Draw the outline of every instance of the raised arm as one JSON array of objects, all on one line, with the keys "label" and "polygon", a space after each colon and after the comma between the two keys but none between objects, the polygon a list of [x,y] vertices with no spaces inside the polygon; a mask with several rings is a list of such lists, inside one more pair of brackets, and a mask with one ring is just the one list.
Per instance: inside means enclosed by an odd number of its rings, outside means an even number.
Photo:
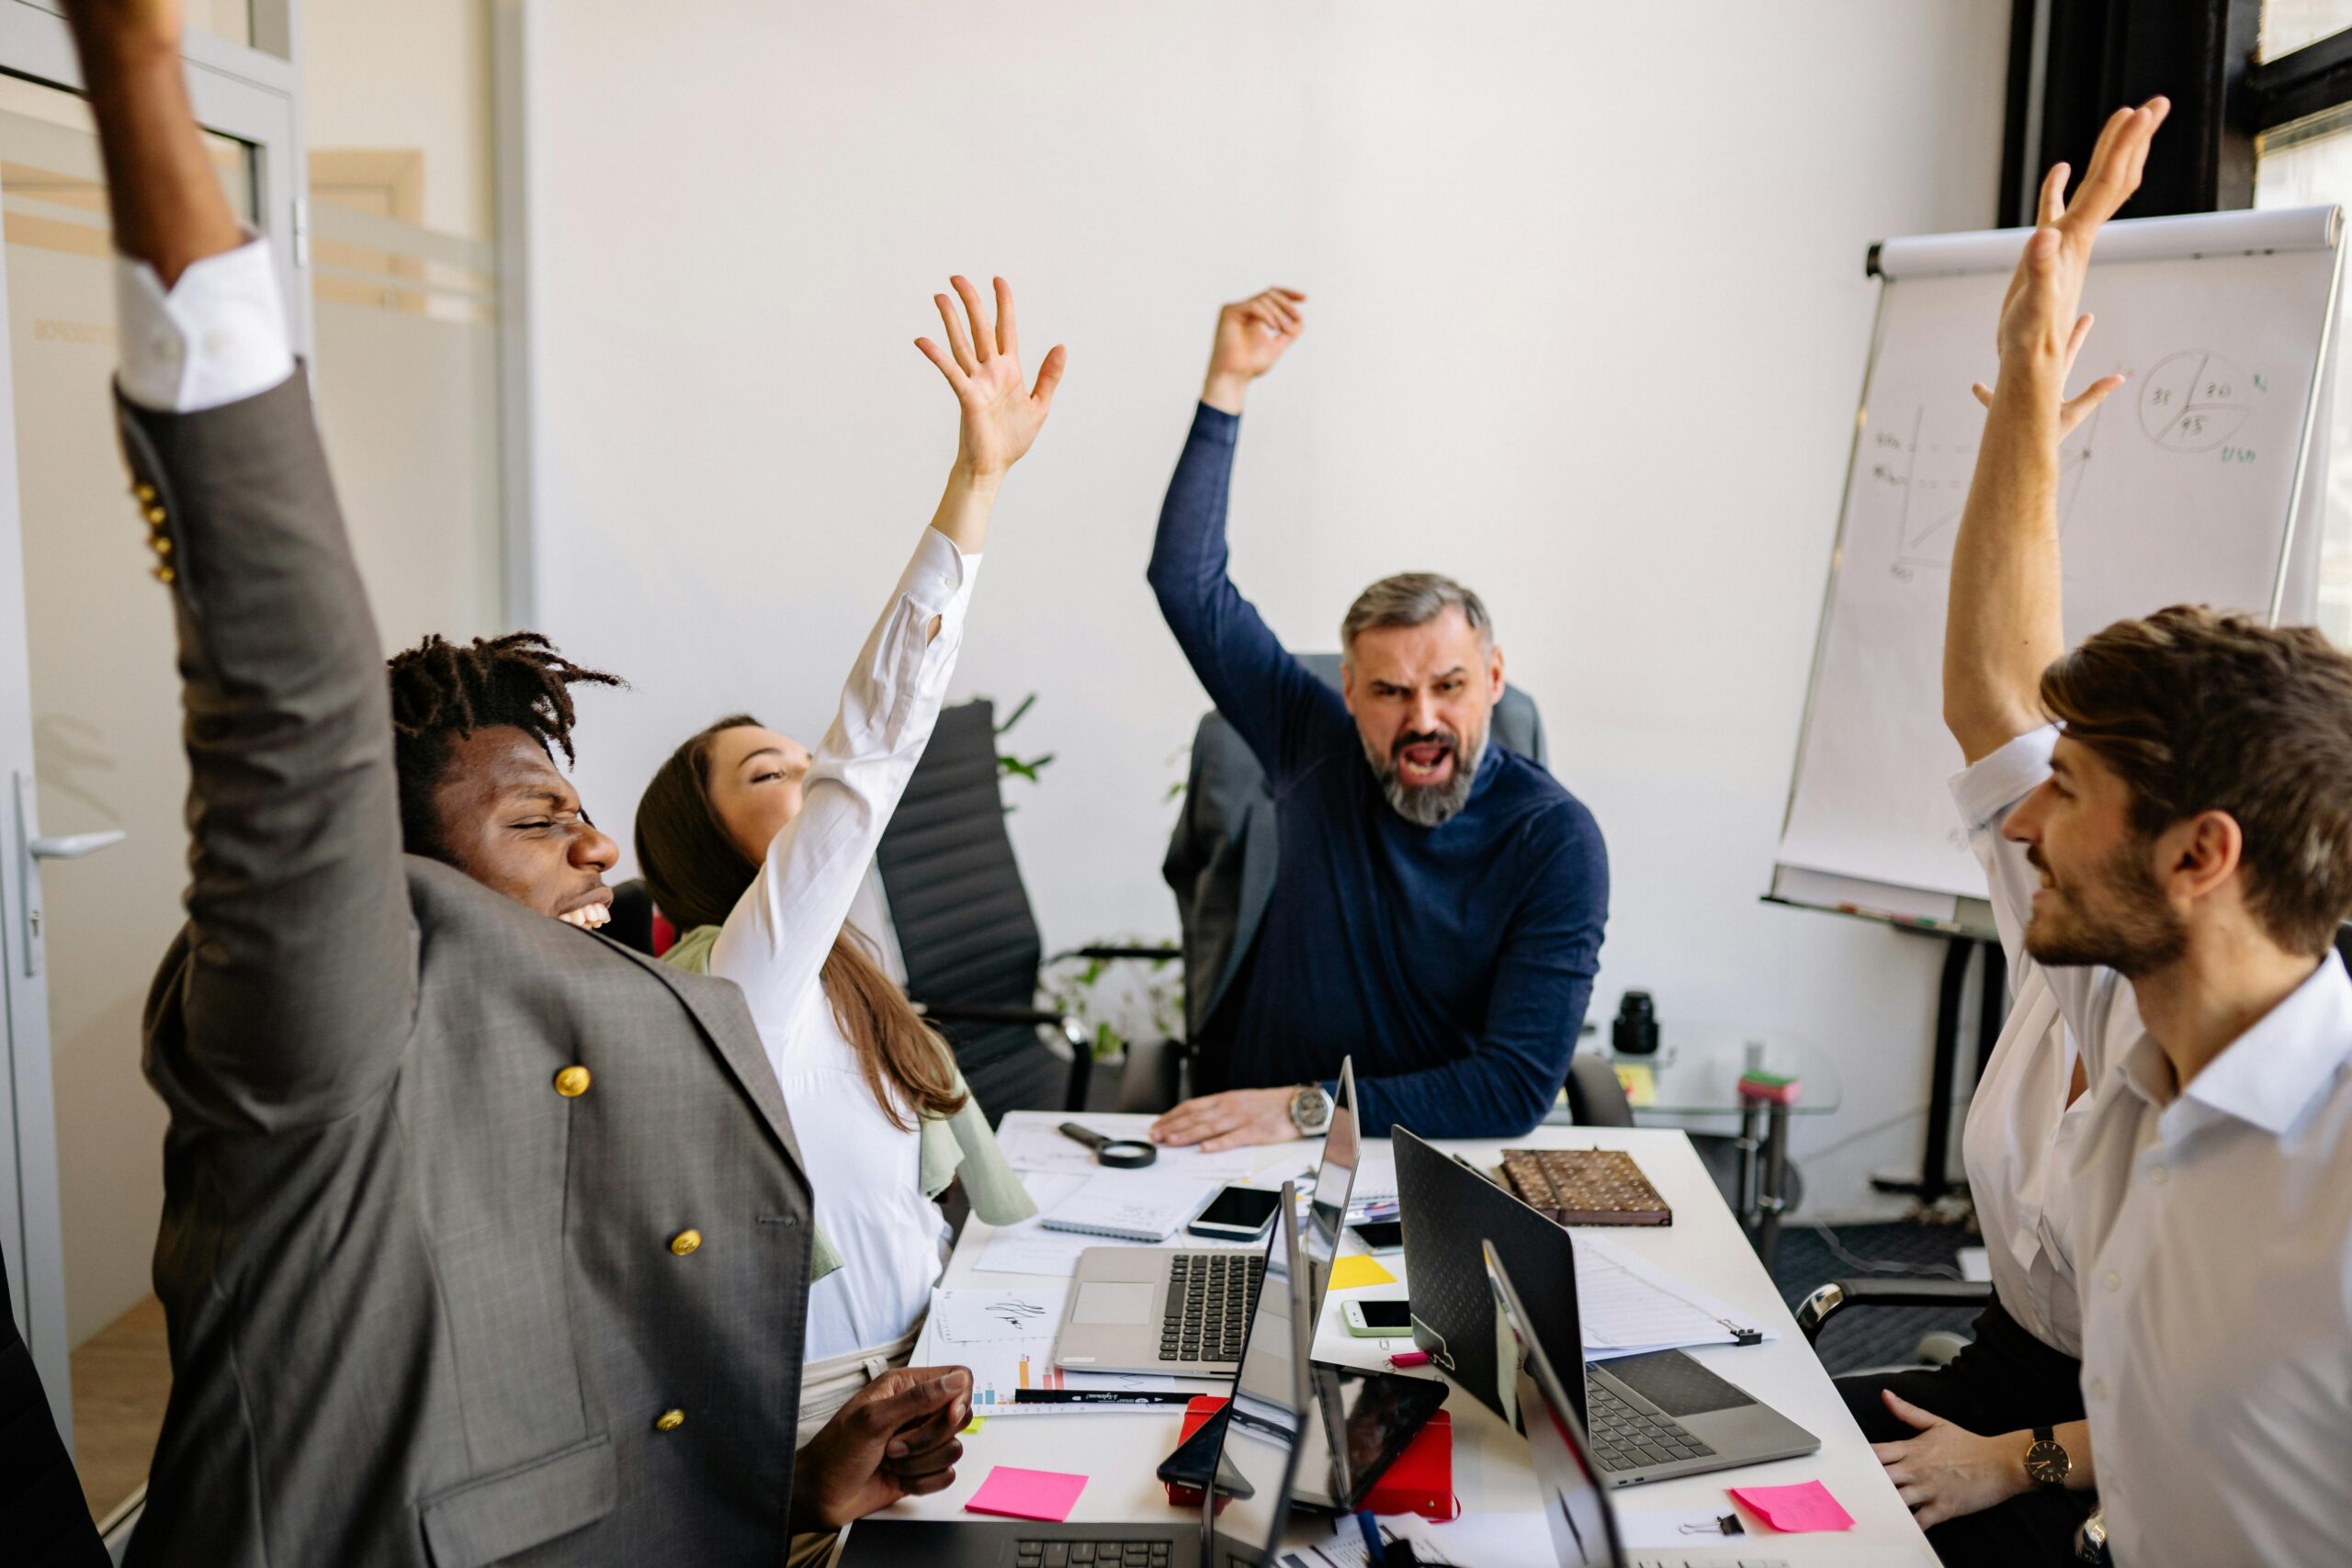
[{"label": "raised arm", "polygon": [[1279,771],[1284,726],[1300,694],[1312,694],[1322,683],[1297,663],[1228,578],[1226,525],[1233,457],[1247,385],[1273,367],[1303,331],[1303,293],[1275,288],[1222,308],[1200,405],[1163,504],[1148,575],[1165,619],[1214,705],[1244,739],[1270,773]]},{"label": "raised arm", "polygon": [[[376,630],[348,548],[302,380],[293,370],[266,250],[245,241],[219,187],[185,96],[175,0],[81,0],[69,10],[103,147],[121,268],[125,359],[119,410],[125,450],[177,620],[194,840],[184,958],[150,1000],[154,1073],[176,1078],[187,1100],[226,1122],[266,1128],[327,1118],[388,1080],[407,1032],[415,989],[414,950],[401,861],[389,705]],[[157,355],[159,336],[179,352]]]},{"label": "raised arm", "polygon": [[741,987],[764,1039],[784,1039],[815,986],[876,846],[933,731],[954,668],[982,546],[1003,477],[1031,447],[1046,419],[1067,357],[1059,345],[1046,355],[1034,389],[1023,383],[1011,289],[995,279],[996,320],[991,325],[976,288],[961,276],[952,279],[965,319],[945,294],[935,297],[951,348],[920,338],[916,344],[949,381],[961,409],[957,455],[936,513],[851,670],[836,716],[815,750],[801,809],[771,843],[758,875],[728,919],[711,955],[711,972]]},{"label": "raised arm", "polygon": [[2060,443],[2124,378],[2110,374],[2068,400],[2064,387],[2092,323],[2076,310],[2098,231],[2138,186],[2150,141],[2169,108],[2160,96],[2135,109],[2119,109],[2103,130],[2073,208],[2064,202],[2067,165],[2053,166],[2042,186],[2040,218],[2009,285],[1998,327],[1999,370],[1995,389],[1975,388],[1989,412],[1952,558],[1944,661],[1943,706],[1946,724],[1971,763],[2043,724],[2038,694],[2041,673],[2064,651],[2057,499]]}]

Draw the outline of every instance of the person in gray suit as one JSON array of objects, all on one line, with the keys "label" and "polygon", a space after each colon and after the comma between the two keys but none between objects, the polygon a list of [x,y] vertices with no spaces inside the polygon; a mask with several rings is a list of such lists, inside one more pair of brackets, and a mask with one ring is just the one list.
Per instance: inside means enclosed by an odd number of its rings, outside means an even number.
[{"label": "person in gray suit", "polygon": [[405,742],[437,726],[443,769],[419,780],[446,863],[402,852],[403,811],[388,685],[264,244],[245,239],[224,200],[185,97],[178,0],[78,0],[69,7],[107,167],[123,307],[118,422],[143,524],[176,620],[191,769],[189,920],[156,975],[146,1010],[145,1072],[171,1111],[154,1282],[167,1311],[175,1383],[130,1561],[215,1565],[784,1562],[797,1531],[820,1531],[951,1480],[970,1387],[963,1369],[903,1370],[871,1383],[794,1458],[810,1235],[810,1194],[785,1107],[739,992],[637,956],[588,931],[613,854],[548,753],[570,749],[571,667],[537,642],[508,643],[493,672],[438,715],[404,714]]}]

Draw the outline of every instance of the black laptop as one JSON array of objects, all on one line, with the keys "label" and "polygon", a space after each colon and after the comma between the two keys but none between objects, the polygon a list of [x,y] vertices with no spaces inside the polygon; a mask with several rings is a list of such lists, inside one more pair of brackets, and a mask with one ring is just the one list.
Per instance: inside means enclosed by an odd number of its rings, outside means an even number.
[{"label": "black laptop", "polygon": [[875,1568],[903,1564],[929,1568],[1221,1568],[1272,1562],[1285,1522],[1310,1402],[1307,1375],[1313,1323],[1310,1269],[1300,1244],[1294,1185],[1285,1182],[1278,1221],[1270,1235],[1263,1277],[1234,1379],[1217,1464],[1237,1484],[1207,1492],[1198,1518],[1188,1524],[1136,1523],[1057,1524],[972,1518],[970,1522],[873,1517],[850,1528],[838,1568]]},{"label": "black laptop", "polygon": [[1531,1327],[1532,1319],[1491,1245],[1483,1247],[1483,1263],[1503,1340],[1516,1350],[1515,1400],[1531,1448],[1540,1502],[1561,1568],[1788,1568],[1785,1562],[1753,1550],[1696,1556],[1682,1547],[1655,1557],[1628,1558],[1611,1502],[1603,1484],[1574,1404]]},{"label": "black laptop", "polygon": [[1489,1242],[1527,1300],[1545,1304],[1530,1329],[1554,1366],[1584,1370],[1567,1389],[1608,1484],[1622,1486],[1817,1451],[1820,1439],[1679,1349],[1587,1362],[1583,1349],[1571,1234],[1482,1174],[1399,1126],[1392,1130],[1415,1341],[1438,1365],[1508,1420],[1513,1413],[1516,1368],[1505,1365],[1481,1246]]}]

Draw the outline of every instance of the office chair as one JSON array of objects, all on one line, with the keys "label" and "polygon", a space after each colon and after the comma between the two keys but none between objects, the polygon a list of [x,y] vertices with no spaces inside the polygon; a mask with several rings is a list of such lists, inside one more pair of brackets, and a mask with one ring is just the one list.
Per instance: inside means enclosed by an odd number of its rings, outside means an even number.
[{"label": "office chair", "polygon": [[993,705],[983,699],[944,710],[878,847],[876,860],[910,999],[948,1038],[967,1083],[991,1123],[1011,1109],[1083,1109],[1093,1066],[1091,1039],[1077,1019],[1036,1007],[1042,942],[1006,829],[1000,790]]}]

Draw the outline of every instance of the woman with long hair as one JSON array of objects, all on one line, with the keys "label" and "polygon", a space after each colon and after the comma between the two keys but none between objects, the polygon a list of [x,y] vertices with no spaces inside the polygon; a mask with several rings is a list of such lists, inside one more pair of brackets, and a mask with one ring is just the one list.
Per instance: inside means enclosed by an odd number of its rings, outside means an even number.
[{"label": "woman with long hair", "polygon": [[946,1228],[935,1197],[959,1178],[982,1219],[1001,1224],[1035,1213],[939,1038],[929,1030],[846,920],[876,848],[932,732],[953,669],[990,513],[1004,474],[1029,449],[1045,420],[1067,356],[1059,346],[1046,355],[1034,388],[1023,387],[1011,290],[998,278],[993,325],[974,287],[957,276],[963,320],[944,294],[935,297],[950,347],[916,341],[955,389],[961,411],[956,458],[939,506],[850,674],[836,718],[812,754],[744,714],[720,720],[684,741],[655,774],[636,811],[637,857],[657,905],[684,933],[664,960],[733,981],[741,988],[783,1092],[814,1194],[818,1232],[805,1344],[800,1431],[813,1433],[865,1382],[908,1359],[944,1263]]}]

